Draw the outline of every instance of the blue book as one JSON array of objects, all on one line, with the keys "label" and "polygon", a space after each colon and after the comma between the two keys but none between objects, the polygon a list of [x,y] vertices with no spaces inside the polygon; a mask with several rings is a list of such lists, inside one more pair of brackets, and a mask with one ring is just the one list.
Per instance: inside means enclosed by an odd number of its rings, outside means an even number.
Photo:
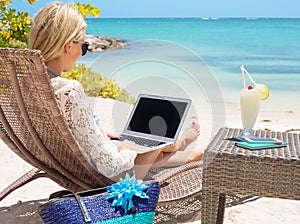
[{"label": "blue book", "polygon": [[276,148],[285,147],[287,146],[287,142],[281,142],[281,144],[270,143],[266,143],[250,142],[244,142],[240,141],[242,142],[236,142],[235,144],[236,146],[251,150],[258,150],[265,149]]}]

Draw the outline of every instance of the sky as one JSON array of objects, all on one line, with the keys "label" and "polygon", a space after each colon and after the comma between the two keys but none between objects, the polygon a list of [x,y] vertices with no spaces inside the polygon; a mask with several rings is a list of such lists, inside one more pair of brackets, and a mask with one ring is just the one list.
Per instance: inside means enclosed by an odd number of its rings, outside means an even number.
[{"label": "sky", "polygon": [[[111,18],[160,17],[239,17],[246,17],[293,18],[300,18],[300,0],[150,0],[146,1],[140,0],[61,0],[64,2],[78,2],[91,4],[101,9],[100,18]],[[33,17],[37,10],[51,1],[49,0],[40,0],[32,5],[31,5],[25,0],[13,0],[12,8],[15,8],[20,11],[28,11],[30,17]]]}]

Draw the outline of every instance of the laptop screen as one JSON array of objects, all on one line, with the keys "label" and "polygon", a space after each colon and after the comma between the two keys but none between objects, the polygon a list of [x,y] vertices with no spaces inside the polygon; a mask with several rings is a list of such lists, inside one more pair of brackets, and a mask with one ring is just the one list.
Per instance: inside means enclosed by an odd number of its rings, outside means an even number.
[{"label": "laptop screen", "polygon": [[181,121],[183,120],[190,102],[189,100],[182,100],[174,99],[166,97],[161,98],[141,97],[135,107],[131,118],[126,129],[130,131],[141,133],[149,135],[163,137],[172,139],[176,137],[177,132],[182,123]]}]

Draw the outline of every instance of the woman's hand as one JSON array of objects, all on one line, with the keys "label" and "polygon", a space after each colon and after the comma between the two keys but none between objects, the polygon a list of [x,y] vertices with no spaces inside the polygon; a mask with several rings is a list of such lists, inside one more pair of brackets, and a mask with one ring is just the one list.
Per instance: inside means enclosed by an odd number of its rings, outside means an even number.
[{"label": "woman's hand", "polygon": [[107,133],[108,138],[111,140],[119,140],[120,138],[120,136],[110,133]]}]

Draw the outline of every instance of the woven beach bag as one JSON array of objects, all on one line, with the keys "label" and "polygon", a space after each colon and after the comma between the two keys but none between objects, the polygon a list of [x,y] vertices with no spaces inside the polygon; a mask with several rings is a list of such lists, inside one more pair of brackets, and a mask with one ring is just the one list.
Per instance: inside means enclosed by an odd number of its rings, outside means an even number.
[{"label": "woven beach bag", "polygon": [[[40,205],[39,214],[40,216],[46,224],[77,224],[81,223],[104,224],[124,224],[135,223],[150,224],[154,222],[155,212],[160,190],[160,185],[156,182],[145,182],[141,184],[145,187],[143,191],[128,189],[132,186],[118,186],[113,189],[113,191],[108,192],[108,188],[101,188],[93,190],[76,193],[74,194],[68,191],[63,191],[57,192],[51,195],[48,202],[41,206]],[[125,192],[129,193],[126,195],[122,194]],[[123,197],[123,201],[119,198]],[[140,197],[144,195],[145,197]]]}]

